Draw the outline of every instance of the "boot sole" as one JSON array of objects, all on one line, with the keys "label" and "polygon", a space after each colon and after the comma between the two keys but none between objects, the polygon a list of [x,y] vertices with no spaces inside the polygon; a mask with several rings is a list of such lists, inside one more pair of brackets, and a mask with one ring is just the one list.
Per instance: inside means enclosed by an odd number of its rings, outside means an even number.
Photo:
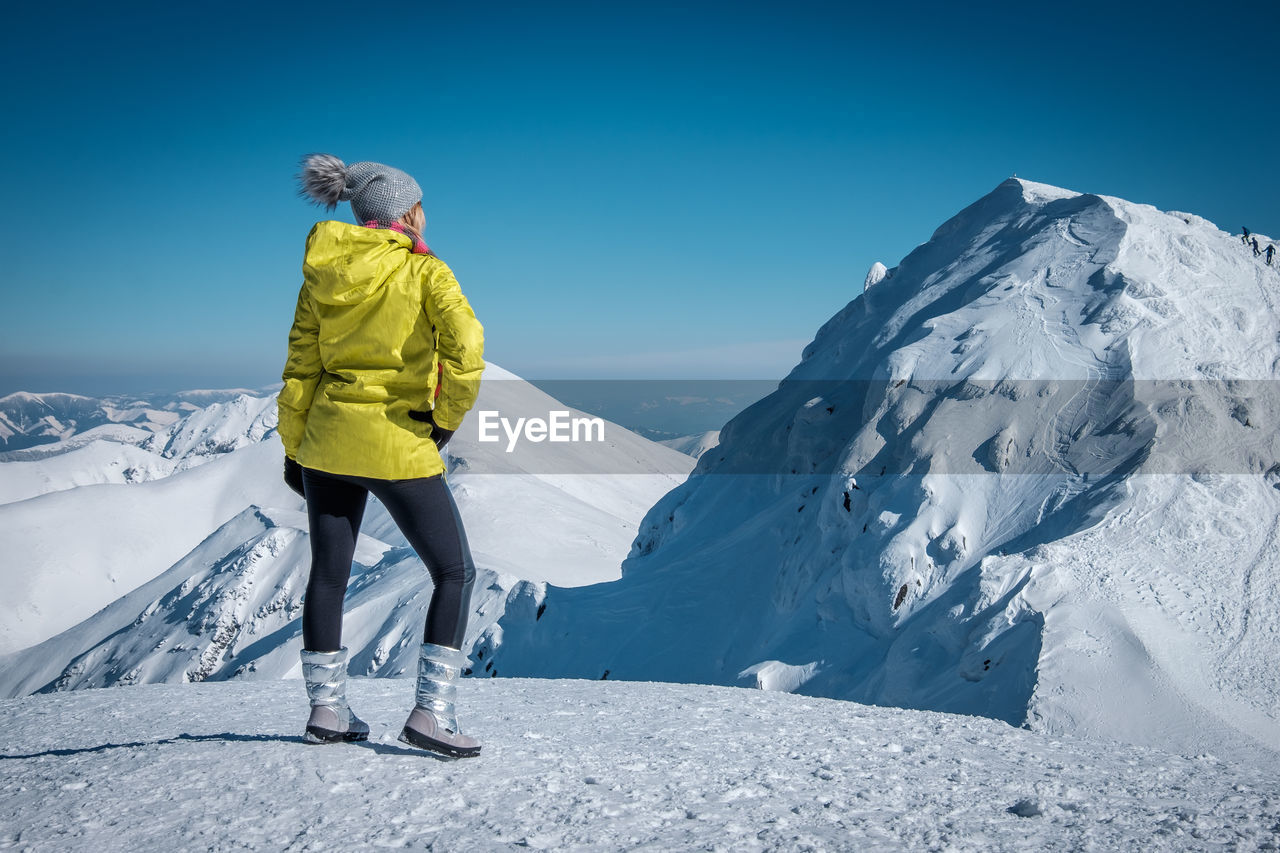
[{"label": "boot sole", "polygon": [[453,758],[465,758],[478,756],[481,750],[481,746],[471,747],[459,747],[428,737],[406,726],[399,737],[401,741],[424,750]]},{"label": "boot sole", "polygon": [[309,743],[316,744],[323,744],[341,742],[354,742],[367,740],[369,733],[356,731],[338,732],[325,729],[315,726],[307,725],[303,740]]}]

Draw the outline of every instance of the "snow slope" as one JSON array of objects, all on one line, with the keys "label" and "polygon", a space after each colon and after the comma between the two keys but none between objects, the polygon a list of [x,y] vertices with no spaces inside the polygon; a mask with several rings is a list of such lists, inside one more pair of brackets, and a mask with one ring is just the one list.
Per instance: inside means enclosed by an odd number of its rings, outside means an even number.
[{"label": "snow slope", "polygon": [[131,424],[110,423],[92,427],[73,433],[66,438],[20,449],[0,452],[0,463],[35,461],[70,452],[89,444],[100,441],[140,447],[150,441],[154,436],[156,430],[164,428],[154,424],[142,427]]},{"label": "snow slope", "polygon": [[13,503],[52,492],[83,486],[106,483],[131,483],[163,478],[176,468],[172,461],[127,441],[96,438],[67,448],[63,453],[32,461],[7,461],[0,468],[0,505]]},{"label": "snow slope", "polygon": [[261,443],[165,478],[142,483],[89,485],[55,492],[0,506],[0,549],[5,555],[0,576],[8,595],[0,599],[0,653],[11,652],[39,642],[78,623],[174,564],[215,530],[249,506],[301,507],[302,503],[277,476],[284,454],[275,444]]},{"label": "snow slope", "polygon": [[660,443],[686,454],[696,459],[700,458],[702,454],[718,445],[720,430],[713,430],[700,433],[661,441]]},{"label": "snow slope", "polygon": [[244,393],[229,400],[216,401],[185,417],[170,430],[155,437],[149,448],[166,458],[180,460],[179,467],[191,467],[211,458],[263,440],[275,432],[277,420],[276,395],[255,397]]},{"label": "snow slope", "polygon": [[[49,401],[69,397],[94,418],[117,419],[54,442],[7,453],[0,465],[0,546],[8,557],[0,572],[12,594],[0,602],[0,654],[31,645],[74,624],[165,569],[249,504],[292,507],[301,502],[278,481],[279,454],[261,448],[232,460],[225,458],[232,450],[254,447],[275,433],[275,399],[238,392],[196,391],[138,403],[114,397],[105,401],[62,395],[11,394],[1,402],[19,400],[40,412]],[[174,473],[216,461],[208,472],[167,481]],[[148,424],[146,430],[123,422]]]},{"label": "snow slope", "polygon": [[306,699],[300,681],[126,687],[0,701],[9,732],[0,754],[0,846],[39,850],[145,851],[183,849],[360,850],[390,847],[442,850],[1026,850],[1275,849],[1280,830],[1280,792],[1275,765],[1232,764],[1210,753],[1191,756],[1022,731],[988,719],[874,707],[763,691],[689,685],[509,679],[465,680],[459,689],[463,727],[484,743],[480,758],[451,762],[434,759],[395,740],[413,693],[408,680],[356,679],[348,687],[353,706],[372,726],[370,742],[313,747],[300,741]]},{"label": "snow slope", "polygon": [[[0,508],[16,556],[8,568],[19,595],[2,604],[8,655],[0,659],[0,695],[127,683],[195,681],[238,677],[275,678],[298,674],[299,612],[310,560],[303,502],[281,483],[282,450],[272,431],[245,428],[261,421],[262,401],[244,397],[197,412],[199,427],[177,432],[169,444],[214,450],[216,459],[163,480],[133,485],[77,488]],[[645,510],[685,477],[694,461],[613,425],[562,474],[556,466],[565,449],[528,442],[507,453],[503,444],[478,442],[472,415],[448,447],[456,451],[449,480],[467,528],[478,571],[468,638],[482,634],[504,612],[513,589],[517,606],[529,600],[524,584],[569,586],[615,579]],[[431,591],[428,575],[381,505],[373,501],[367,514],[348,599],[343,641],[352,649],[354,673],[392,675],[410,671]],[[564,407],[534,387],[491,364],[477,406],[513,418]],[[225,440],[245,445],[226,453]]]},{"label": "snow slope", "polygon": [[778,390],[731,420],[688,480],[649,511],[618,582],[544,593],[540,618],[514,609],[477,645],[503,674],[741,684],[872,703],[988,716],[1051,733],[1081,733],[1195,751],[1233,743],[1241,750],[1280,749],[1280,541],[1278,365],[1280,361],[1279,276],[1214,225],[1192,215],[1011,179],[952,219],[893,269],[868,275],[872,286],[826,323]]}]

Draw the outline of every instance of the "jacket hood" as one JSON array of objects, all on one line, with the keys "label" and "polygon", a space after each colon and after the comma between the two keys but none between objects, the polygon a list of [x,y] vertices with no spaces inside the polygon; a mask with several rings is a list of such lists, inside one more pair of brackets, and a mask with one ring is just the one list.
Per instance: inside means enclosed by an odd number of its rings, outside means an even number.
[{"label": "jacket hood", "polygon": [[304,276],[310,287],[310,292],[318,302],[334,305],[348,305],[363,302],[384,287],[388,279],[404,266],[412,256],[412,238],[391,229],[376,229],[339,221],[322,221],[314,226],[307,239],[303,265]]}]

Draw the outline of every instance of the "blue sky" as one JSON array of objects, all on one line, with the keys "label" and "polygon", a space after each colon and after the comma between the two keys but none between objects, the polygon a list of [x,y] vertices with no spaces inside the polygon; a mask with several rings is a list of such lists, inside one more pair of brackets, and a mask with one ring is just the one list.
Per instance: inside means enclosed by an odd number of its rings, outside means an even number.
[{"label": "blue sky", "polygon": [[781,377],[822,323],[859,292],[866,269],[877,259],[891,266],[949,217],[1011,175],[1201,214],[1225,229],[1280,234],[1272,163],[1280,142],[1275,119],[1273,33],[1234,12],[1197,4],[857,4],[853,3],[187,4],[139,3],[10,10],[0,50],[6,132],[0,139],[8,201],[0,213],[5,264],[0,390],[111,392],[264,385],[279,378],[306,232],[324,213],[295,195],[297,160],[311,150],[395,165],[415,175],[424,190],[428,242],[454,269],[486,330],[488,358],[527,377]]}]

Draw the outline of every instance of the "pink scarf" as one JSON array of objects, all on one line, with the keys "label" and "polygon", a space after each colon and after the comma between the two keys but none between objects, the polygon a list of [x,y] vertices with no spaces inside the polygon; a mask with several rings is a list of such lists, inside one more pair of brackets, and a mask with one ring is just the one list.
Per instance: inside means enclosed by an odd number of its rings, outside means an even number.
[{"label": "pink scarf", "polygon": [[411,237],[414,243],[412,252],[416,254],[425,254],[434,255],[425,242],[409,233],[407,229],[399,222],[385,223],[381,223],[375,220],[368,220],[364,224],[368,228],[391,229]]}]

